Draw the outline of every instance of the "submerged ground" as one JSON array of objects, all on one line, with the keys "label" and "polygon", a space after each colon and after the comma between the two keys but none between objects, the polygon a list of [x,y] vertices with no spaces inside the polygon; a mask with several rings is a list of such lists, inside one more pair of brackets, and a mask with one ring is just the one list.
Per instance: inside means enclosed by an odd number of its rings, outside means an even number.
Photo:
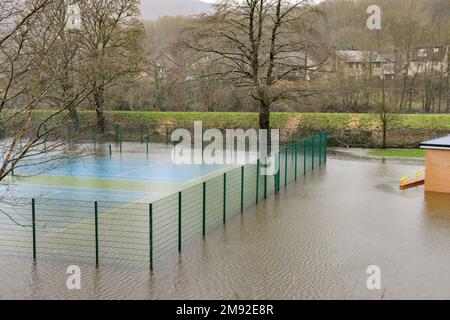
[{"label": "submerged ground", "polygon": [[[68,298],[201,299],[370,299],[450,298],[450,282],[447,277],[450,266],[450,195],[425,194],[423,188],[400,191],[398,187],[399,178],[421,167],[422,162],[367,160],[336,156],[329,159],[327,167],[291,185],[277,196],[246,212],[244,216],[231,219],[225,228],[220,227],[210,233],[205,242],[199,241],[185,247],[182,257],[169,257],[157,266],[152,276],[145,267],[122,265],[103,265],[97,270],[91,265],[80,265],[82,274],[82,290],[70,292],[66,287],[66,269],[71,262],[39,261],[35,266],[29,259],[0,257],[0,298],[64,298]],[[366,286],[368,265],[378,265],[381,269],[382,290],[369,291]]]}]

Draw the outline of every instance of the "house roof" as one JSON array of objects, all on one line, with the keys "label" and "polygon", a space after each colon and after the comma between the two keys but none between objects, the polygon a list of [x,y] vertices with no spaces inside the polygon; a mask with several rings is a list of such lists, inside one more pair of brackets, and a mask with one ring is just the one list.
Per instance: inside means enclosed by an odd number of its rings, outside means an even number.
[{"label": "house roof", "polygon": [[169,63],[173,65],[173,66],[180,67],[180,66],[174,57],[169,54],[165,53],[160,53],[155,59],[156,65],[159,67],[167,67],[168,62]]},{"label": "house roof", "polygon": [[310,53],[306,54],[306,52],[304,51],[291,51],[289,52],[283,52],[278,54],[278,62],[281,63],[292,66],[301,65],[299,66],[303,66],[305,65],[305,61],[307,58],[307,66],[313,66],[318,64],[316,60],[312,57]]},{"label": "house roof", "polygon": [[388,62],[395,63],[396,61],[396,57],[395,53],[386,53],[382,54],[383,58]]},{"label": "house roof", "polygon": [[345,62],[361,63],[378,62],[386,62],[386,60],[383,56],[376,52],[365,51],[353,50],[342,50],[340,51],[336,51],[336,54],[338,58]]},{"label": "house roof", "polygon": [[420,144],[421,148],[426,149],[449,149],[450,151],[450,136],[445,136],[447,137],[443,137],[427,141],[423,142]]}]

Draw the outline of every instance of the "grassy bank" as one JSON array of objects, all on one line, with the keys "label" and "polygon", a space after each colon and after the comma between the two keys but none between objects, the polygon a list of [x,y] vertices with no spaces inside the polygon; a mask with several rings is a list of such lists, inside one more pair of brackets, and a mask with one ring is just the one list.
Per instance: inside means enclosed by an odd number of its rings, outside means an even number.
[{"label": "grassy bank", "polygon": [[[166,124],[192,125],[193,121],[203,121],[205,126],[210,127],[228,128],[242,127],[246,128],[258,126],[258,113],[232,112],[166,112],[138,111],[134,112],[130,111],[105,111],[107,120],[113,123],[122,125],[151,124]],[[279,113],[273,112],[271,118],[272,126],[282,128],[290,123],[305,127],[311,127],[319,130],[330,129],[347,128],[366,129],[371,130],[379,126],[378,114],[327,113]],[[391,128],[396,129],[421,129],[450,130],[450,114],[431,115],[427,114],[406,114],[404,115],[397,115],[395,120],[392,121]],[[79,112],[81,118],[93,122],[95,121],[95,112],[83,110]],[[49,114],[51,111],[40,111],[44,115]]]},{"label": "grassy bank", "polygon": [[[271,120],[272,126],[281,130],[283,138],[311,135],[320,131],[328,131],[330,135],[330,144],[338,146],[369,147],[378,147],[381,142],[381,127],[377,114],[323,113],[272,113]],[[258,114],[234,112],[225,113],[217,112],[156,112],[106,111],[107,123],[119,125],[125,128],[135,128],[141,125],[157,128],[158,132],[164,132],[165,128],[192,127],[194,121],[203,121],[204,128],[258,128]],[[416,115],[397,115],[390,124],[388,132],[388,144],[392,147],[417,147],[419,142],[450,133],[450,115],[428,115],[418,114]],[[79,111],[80,117],[83,123],[95,124],[95,111]],[[40,111],[43,116],[50,111]]]},{"label": "grassy bank", "polygon": [[[129,124],[144,123],[148,122],[153,123],[159,122],[164,123],[190,124],[194,121],[202,120],[207,127],[257,127],[258,121],[258,114],[254,113],[223,113],[169,112],[165,113],[161,112],[107,112],[107,118],[116,123]],[[350,124],[360,128],[370,129],[377,125],[379,121],[377,115],[371,114],[304,113],[272,113],[271,121],[274,127],[283,127],[294,120],[298,120],[299,125],[316,128],[318,130],[330,128],[345,128]],[[450,115],[402,115],[397,117],[391,124],[392,128],[425,129],[443,129],[450,130]],[[94,116],[93,112],[82,111],[82,115]]]},{"label": "grassy bank", "polygon": [[372,150],[370,153],[371,156],[383,158],[425,158],[425,150],[419,149],[384,149],[386,150],[380,149],[375,149],[377,150]]}]

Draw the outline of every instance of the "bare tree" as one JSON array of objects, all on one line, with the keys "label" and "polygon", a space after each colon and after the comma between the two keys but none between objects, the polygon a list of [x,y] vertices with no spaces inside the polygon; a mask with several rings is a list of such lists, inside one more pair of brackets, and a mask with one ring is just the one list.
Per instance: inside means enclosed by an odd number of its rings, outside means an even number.
[{"label": "bare tree", "polygon": [[199,63],[213,66],[206,77],[214,77],[244,90],[259,103],[259,128],[264,129],[270,129],[270,113],[272,104],[280,100],[308,95],[312,92],[299,82],[290,82],[286,81],[292,73],[307,68],[303,61],[307,43],[302,35],[309,31],[307,16],[318,14],[317,8],[310,0],[298,0],[294,1],[280,0],[225,0],[218,5],[216,14],[199,18],[198,31],[196,37],[188,46],[197,52]]},{"label": "bare tree", "polygon": [[375,101],[375,105],[377,108],[378,113],[381,126],[382,134],[382,141],[381,146],[383,149],[387,148],[387,135],[389,127],[392,123],[394,121],[397,119],[397,115],[395,109],[398,102],[398,98],[395,93],[391,92],[392,93],[387,93],[386,88],[386,80],[383,76],[382,82],[381,97],[377,97]]},{"label": "bare tree", "polygon": [[82,43],[82,53],[89,61],[85,66],[84,70],[86,77],[90,80],[93,92],[93,100],[97,115],[97,124],[99,132],[104,132],[106,123],[104,114],[105,102],[105,90],[116,83],[122,76],[138,72],[141,59],[139,50],[141,43],[141,37],[144,30],[137,18],[139,14],[139,0],[83,0],[78,2],[81,10],[81,28],[80,32],[83,36]]},{"label": "bare tree", "polygon": [[[54,9],[64,4],[64,0],[33,0],[24,2],[20,1],[12,1],[2,2],[0,21],[0,141],[0,183],[7,184],[12,173],[19,168],[49,164],[66,154],[68,143],[68,135],[62,133],[61,128],[65,125],[71,106],[80,104],[90,93],[86,83],[81,80],[78,84],[77,91],[63,99],[54,99],[54,88],[60,78],[67,70],[67,65],[63,59],[68,44],[61,40],[61,34],[66,31],[60,22],[60,17],[54,15]],[[44,113],[43,108],[47,109]]]}]

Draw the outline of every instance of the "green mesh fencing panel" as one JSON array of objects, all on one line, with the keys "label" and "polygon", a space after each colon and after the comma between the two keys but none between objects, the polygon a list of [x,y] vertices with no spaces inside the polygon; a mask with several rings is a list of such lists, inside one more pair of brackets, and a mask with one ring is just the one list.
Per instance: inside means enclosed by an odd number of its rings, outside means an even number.
[{"label": "green mesh fencing panel", "polygon": [[[99,257],[100,261],[109,260],[120,260],[127,261],[144,262],[149,260],[149,221],[148,204],[132,203],[98,202],[98,209],[99,213],[98,222],[99,244]],[[90,223],[92,225],[92,217]]]},{"label": "green mesh fencing panel", "polygon": [[290,146],[289,145],[286,149],[285,155],[287,163],[286,170],[287,171],[286,178],[287,184],[294,180],[295,179],[294,166],[294,157],[293,148]]},{"label": "green mesh fencing panel", "polygon": [[36,249],[38,257],[48,256],[57,257],[63,259],[70,259],[90,261],[94,261],[95,257],[95,210],[94,203],[74,200],[44,199],[36,200],[36,239],[37,247]]},{"label": "green mesh fencing panel", "polygon": [[314,136],[312,140],[313,140],[314,146],[314,154],[315,168],[319,167],[321,159],[321,141],[320,136]]},{"label": "green mesh fencing panel", "polygon": [[306,173],[307,166],[306,151],[305,143],[303,142],[301,142],[297,144],[298,162],[299,163],[298,168],[299,177],[300,176],[307,174]]},{"label": "green mesh fencing panel", "polygon": [[31,256],[33,247],[32,244],[32,230],[31,207],[31,200],[11,199],[9,203],[0,203],[0,254],[7,254]]},{"label": "green mesh fencing panel", "polygon": [[254,205],[256,201],[256,193],[257,189],[256,185],[257,177],[257,167],[256,163],[254,164],[249,164],[244,166],[244,193],[243,198],[244,206],[243,204],[244,210],[245,210]]},{"label": "green mesh fencing panel", "polygon": [[[75,262],[79,260],[95,262],[99,264],[108,261],[120,261],[144,263],[150,263],[151,269],[164,255],[179,254],[189,241],[201,237],[257,203],[279,191],[293,181],[326,163],[327,134],[320,134],[302,141],[290,144],[281,149],[273,158],[276,170],[272,172],[267,171],[263,160],[232,169],[227,172],[150,204],[139,201],[127,203],[108,201],[93,202],[89,201],[45,199],[15,199],[9,203],[0,203],[0,254],[14,254],[41,257],[55,257]],[[121,127],[108,127],[105,134],[111,139],[123,140],[123,133]],[[137,135],[142,141],[146,139],[146,128],[126,132],[135,139]],[[96,141],[96,131],[94,130],[91,138]]]},{"label": "green mesh fencing panel", "polygon": [[259,167],[258,165],[257,168],[257,172],[256,177],[257,175],[257,181],[256,185],[257,189],[257,196],[258,202],[262,200],[264,198],[265,194],[265,182],[263,170],[264,170],[261,166],[261,162]]},{"label": "green mesh fencing panel", "polygon": [[206,182],[206,227],[207,231],[223,223],[223,193],[224,191],[223,176],[219,176],[210,180]]},{"label": "green mesh fencing panel", "polygon": [[183,191],[182,194],[182,242],[184,243],[192,239],[201,237],[202,233],[202,223],[203,201],[203,188],[202,184],[200,184]]},{"label": "green mesh fencing panel", "polygon": [[174,194],[156,202],[153,205],[153,214],[154,218],[153,225],[153,251],[155,260],[166,254],[172,254],[178,252],[178,194]]},{"label": "green mesh fencing panel", "polygon": [[229,219],[240,213],[241,207],[241,168],[236,168],[227,173],[227,179],[226,184],[227,188],[226,193],[226,218]]}]

